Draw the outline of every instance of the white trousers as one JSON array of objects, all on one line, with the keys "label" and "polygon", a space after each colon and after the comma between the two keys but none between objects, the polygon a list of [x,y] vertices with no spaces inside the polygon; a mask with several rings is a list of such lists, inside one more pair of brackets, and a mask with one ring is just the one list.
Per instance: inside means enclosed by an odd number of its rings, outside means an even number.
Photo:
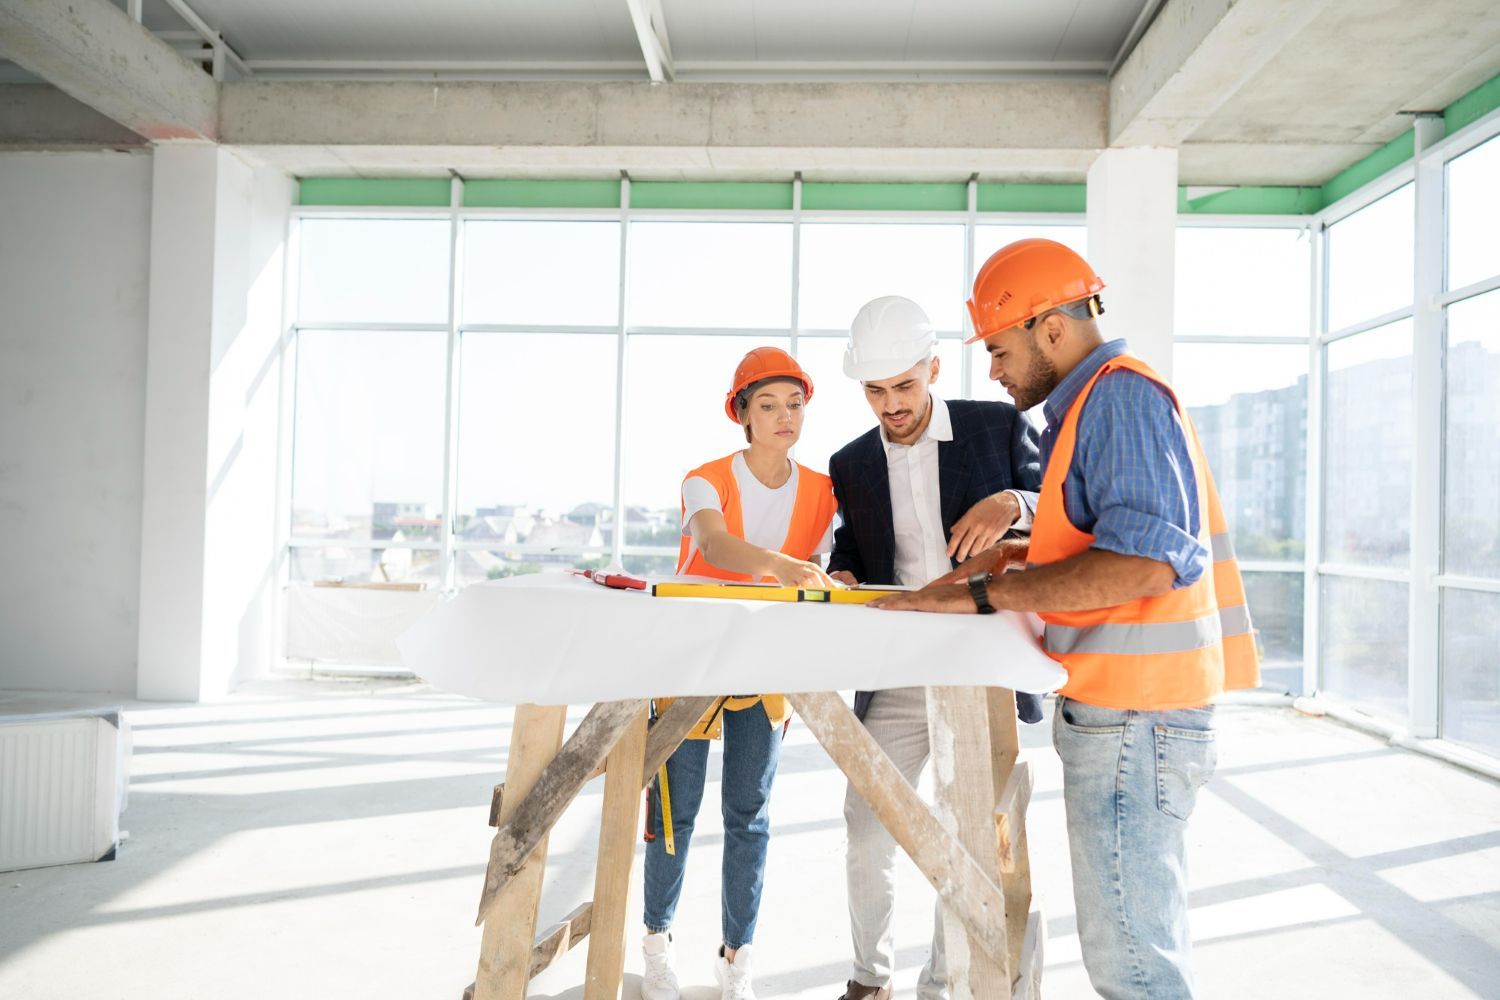
[{"label": "white trousers", "polygon": [[[848,897],[854,956],[852,980],[869,987],[889,987],[895,960],[892,921],[895,904],[895,868],[898,845],[852,786],[847,792],[844,812],[848,836],[847,865]],[[913,687],[876,691],[863,722],[875,741],[886,752],[907,782],[915,786],[929,755],[929,740],[924,687]],[[947,1000],[947,975],[939,900],[934,906],[934,925],[931,954],[918,979],[919,1000]]]}]

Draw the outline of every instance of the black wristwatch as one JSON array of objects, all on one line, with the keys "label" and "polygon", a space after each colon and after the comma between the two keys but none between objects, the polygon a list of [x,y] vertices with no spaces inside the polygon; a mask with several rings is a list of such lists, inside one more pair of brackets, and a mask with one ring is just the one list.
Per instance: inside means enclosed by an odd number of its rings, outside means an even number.
[{"label": "black wristwatch", "polygon": [[990,602],[987,591],[987,586],[993,576],[988,570],[972,574],[968,579],[968,588],[977,608],[977,612],[982,615],[995,613],[997,609]]}]

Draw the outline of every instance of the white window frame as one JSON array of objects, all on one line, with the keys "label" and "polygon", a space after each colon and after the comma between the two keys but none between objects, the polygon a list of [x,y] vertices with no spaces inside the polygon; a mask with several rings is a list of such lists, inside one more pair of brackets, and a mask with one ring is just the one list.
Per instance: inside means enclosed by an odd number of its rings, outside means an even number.
[{"label": "white window frame", "polygon": [[[724,209],[643,209],[631,207],[629,178],[621,178],[619,209],[499,208],[464,208],[462,178],[452,178],[449,208],[294,207],[290,214],[290,246],[298,244],[301,221],[311,219],[446,219],[450,226],[449,298],[446,322],[423,324],[298,322],[295,259],[289,260],[286,309],[285,386],[289,386],[283,412],[283,477],[279,491],[278,532],[285,567],[292,548],[379,548],[440,549],[442,589],[450,593],[457,589],[455,566],[459,551],[495,549],[494,543],[458,540],[452,532],[456,520],[457,432],[462,342],[465,333],[612,334],[617,337],[613,495],[615,525],[611,546],[553,550],[541,546],[505,545],[505,551],[523,554],[546,552],[574,556],[606,555],[618,567],[625,556],[676,556],[676,548],[626,544],[624,536],[625,500],[622,487],[629,449],[625,407],[629,338],[638,335],[788,336],[794,357],[801,338],[847,338],[847,329],[802,329],[799,316],[802,223],[826,222],[878,224],[940,224],[964,227],[965,258],[959,291],[966,299],[978,263],[973,260],[976,226],[989,224],[1085,227],[1083,213],[977,211],[977,182],[968,182],[968,211],[803,211],[800,175],[793,182],[793,207],[788,210]],[[302,328],[325,330],[445,332],[448,340],[444,435],[443,537],[440,543],[306,538],[291,534],[291,476],[295,418],[295,349]],[[634,221],[790,223],[792,232],[790,316],[786,328],[672,327],[636,325],[629,320],[630,225]],[[609,325],[462,323],[462,287],[464,222],[475,221],[594,221],[620,224],[617,323]],[[960,373],[963,394],[971,396],[975,377],[969,351],[964,350]],[[964,329],[939,331],[940,339],[961,343],[968,335],[967,321]]]},{"label": "white window frame", "polygon": [[[1177,229],[1203,228],[1220,229],[1274,229],[1299,230],[1306,233],[1310,242],[1309,259],[1316,260],[1318,255],[1316,215],[1258,215],[1180,214],[1177,219]],[[1304,578],[1304,612],[1302,663],[1304,691],[1310,692],[1309,665],[1316,662],[1308,644],[1307,581],[1312,560],[1315,530],[1309,515],[1304,513],[1304,558],[1300,560],[1239,560],[1241,574],[1301,574]],[[1307,330],[1303,336],[1247,335],[1220,336],[1199,334],[1174,336],[1174,345],[1301,345],[1311,347],[1315,341],[1314,332],[1317,328],[1314,318],[1310,315]],[[1307,381],[1309,395],[1307,407],[1310,439],[1313,420],[1313,369],[1309,367]],[[1306,493],[1312,495],[1311,439],[1308,443],[1309,460],[1306,472]],[[1310,297],[1315,303],[1319,296],[1317,281],[1310,284]]]},{"label": "white window frame", "polygon": [[[1448,162],[1500,136],[1500,109],[1441,139],[1431,120],[1416,123],[1416,151],[1413,159],[1331,205],[1315,216],[1315,326],[1309,381],[1308,551],[1310,558],[1305,587],[1304,634],[1305,689],[1311,693],[1320,687],[1320,591],[1324,577],[1373,579],[1405,584],[1408,589],[1408,716],[1405,727],[1411,737],[1442,743],[1443,674],[1441,628],[1444,595],[1451,590],[1500,594],[1500,580],[1447,574],[1442,563],[1442,531],[1446,499],[1445,354],[1447,343],[1447,311],[1450,306],[1500,288],[1500,272],[1454,290],[1447,287]],[[1323,505],[1326,351],[1328,344],[1403,319],[1413,321],[1413,484],[1410,513],[1412,532],[1410,561],[1402,570],[1322,562]],[[1413,303],[1334,331],[1327,328],[1327,228],[1410,183],[1415,184]]]}]

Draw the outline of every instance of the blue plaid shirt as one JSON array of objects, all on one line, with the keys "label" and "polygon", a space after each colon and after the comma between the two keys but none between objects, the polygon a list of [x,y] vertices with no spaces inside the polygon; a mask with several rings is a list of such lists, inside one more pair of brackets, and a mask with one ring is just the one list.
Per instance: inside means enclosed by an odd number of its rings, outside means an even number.
[{"label": "blue plaid shirt", "polygon": [[[1062,490],[1066,515],[1076,529],[1096,536],[1091,547],[1168,563],[1176,572],[1175,588],[1190,586],[1209,568],[1209,551],[1198,538],[1200,524],[1195,477],[1183,428],[1170,395],[1158,384],[1134,371],[1117,370],[1102,377],[1088,396],[1078,422],[1075,455]],[[1100,345],[1062,379],[1043,404],[1047,426],[1040,438],[1041,463],[1045,475],[1059,428],[1080,391],[1108,360],[1128,352],[1123,338]]]}]

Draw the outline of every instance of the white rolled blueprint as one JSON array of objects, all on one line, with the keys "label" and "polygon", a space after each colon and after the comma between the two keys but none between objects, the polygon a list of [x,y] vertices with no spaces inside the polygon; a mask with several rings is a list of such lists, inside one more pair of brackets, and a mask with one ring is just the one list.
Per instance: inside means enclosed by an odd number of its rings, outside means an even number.
[{"label": "white rolled blueprint", "polygon": [[397,640],[404,664],[437,688],[496,703],[557,705],[664,696],[784,693],[919,686],[999,686],[1037,694],[1055,690],[1066,681],[1065,671],[1040,650],[1032,619],[1008,611],[989,616],[877,611],[863,606],[687,598],[657,598],[643,592],[611,590],[572,575],[542,574],[474,584],[426,615]]}]

